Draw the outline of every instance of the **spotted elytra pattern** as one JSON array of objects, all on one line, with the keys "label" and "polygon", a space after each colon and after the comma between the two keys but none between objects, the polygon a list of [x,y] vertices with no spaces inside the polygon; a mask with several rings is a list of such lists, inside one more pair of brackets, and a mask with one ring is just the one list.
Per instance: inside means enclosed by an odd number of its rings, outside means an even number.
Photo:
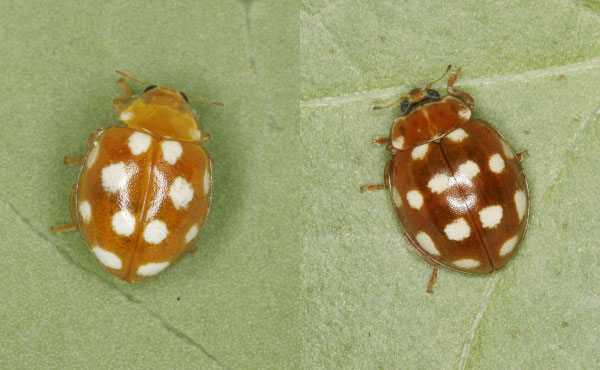
[{"label": "spotted elytra pattern", "polygon": [[92,140],[92,149],[99,152],[92,157],[87,156],[77,183],[76,199],[80,227],[84,237],[98,261],[112,274],[123,280],[136,281],[156,274],[171,264],[188,249],[208,215],[210,205],[211,159],[202,147],[194,143],[168,141],[134,129],[123,127],[112,127],[98,132]]},{"label": "spotted elytra pattern", "polygon": [[471,120],[474,104],[472,97],[466,93],[454,90],[452,86],[458,75],[456,71],[448,82],[448,97],[440,98],[438,93],[430,89],[432,82],[424,89],[413,89],[408,98],[402,99],[404,116],[399,117],[392,126],[389,138],[378,138],[376,142],[389,142],[388,150],[393,154],[385,169],[385,185],[376,185],[362,188],[388,188],[398,217],[403,226],[409,249],[435,268],[427,291],[435,285],[438,264],[466,273],[485,274],[503,267],[516,252],[526,230],[529,212],[529,195],[527,182],[519,159],[503,136],[488,123],[480,120]]},{"label": "spotted elytra pattern", "polygon": [[[77,181],[72,190],[70,204],[74,224],[52,227],[55,233],[79,228],[92,254],[108,272],[119,279],[130,282],[143,280],[159,273],[179,259],[185,252],[195,250],[194,243],[210,211],[212,188],[212,158],[198,143],[209,139],[210,135],[202,131],[197,121],[197,115],[188,105],[188,97],[181,92],[144,83],[119,72],[124,76],[148,86],[142,94],[134,96],[123,80],[118,81],[127,96],[113,100],[114,107],[119,117],[129,127],[110,127],[96,131],[89,137],[87,154],[83,159],[65,157],[65,163],[82,164]],[[197,100],[216,105],[223,104],[192,97]]]}]

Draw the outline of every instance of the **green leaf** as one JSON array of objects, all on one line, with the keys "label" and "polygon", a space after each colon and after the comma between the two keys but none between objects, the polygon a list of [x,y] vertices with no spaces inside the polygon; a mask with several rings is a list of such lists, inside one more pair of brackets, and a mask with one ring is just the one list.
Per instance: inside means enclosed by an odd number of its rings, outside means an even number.
[{"label": "green leaf", "polygon": [[[299,208],[298,185],[288,180],[300,172],[299,152],[287,145],[298,137],[298,47],[298,10],[291,1],[133,1],[94,2],[4,2],[0,11],[1,85],[0,174],[0,368],[221,368],[279,368],[299,362],[298,318],[300,280],[297,217],[284,217]],[[78,232],[50,235],[49,226],[71,222],[67,200],[78,169],[61,164],[64,156],[81,156],[91,131],[118,124],[110,102],[121,93],[114,70],[118,68],[140,79],[176,88],[205,98],[226,102],[224,108],[192,103],[213,139],[205,146],[215,160],[213,208],[197,245],[198,251],[155,278],[131,286],[114,280],[94,261]],[[137,93],[144,87],[131,85]]]},{"label": "green leaf", "polygon": [[[302,143],[307,153],[303,171],[308,184],[303,190],[305,232],[302,239],[304,255],[302,267],[304,312],[303,340],[305,368],[594,368],[600,364],[598,323],[600,319],[600,260],[598,250],[600,212],[597,207],[600,184],[599,144],[600,102],[600,15],[597,2],[559,1],[484,1],[404,2],[304,0],[301,10],[301,101]],[[472,276],[442,268],[433,296],[425,292],[431,268],[406,249],[401,228],[385,191],[361,195],[358,186],[383,183],[383,168],[390,154],[369,142],[374,137],[387,135],[399,108],[373,112],[372,106],[390,102],[440,75],[449,63],[463,68],[457,85],[476,99],[475,117],[489,121],[505,135],[517,151],[528,150],[524,163],[532,197],[529,229],[518,253],[503,270],[487,276]]]}]

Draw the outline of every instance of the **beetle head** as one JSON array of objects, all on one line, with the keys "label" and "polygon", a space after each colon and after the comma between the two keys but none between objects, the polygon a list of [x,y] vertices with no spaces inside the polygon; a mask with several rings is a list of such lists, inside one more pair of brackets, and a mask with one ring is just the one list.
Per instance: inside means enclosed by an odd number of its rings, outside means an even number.
[{"label": "beetle head", "polygon": [[[203,130],[198,115],[188,104],[188,96],[182,92],[166,87],[153,85],[135,79],[121,72],[116,72],[122,75],[147,86],[143,93],[132,98],[129,104],[120,114],[119,118],[130,127],[142,129],[163,137],[183,141],[207,141],[211,136]],[[222,103],[209,101],[190,95],[190,98],[214,105],[223,105]]]},{"label": "beetle head", "polygon": [[425,104],[432,101],[436,101],[440,100],[440,96],[437,91],[427,87],[425,88],[416,88],[411,91],[408,96],[401,104],[401,110],[404,114],[408,114],[411,110],[417,106]]}]

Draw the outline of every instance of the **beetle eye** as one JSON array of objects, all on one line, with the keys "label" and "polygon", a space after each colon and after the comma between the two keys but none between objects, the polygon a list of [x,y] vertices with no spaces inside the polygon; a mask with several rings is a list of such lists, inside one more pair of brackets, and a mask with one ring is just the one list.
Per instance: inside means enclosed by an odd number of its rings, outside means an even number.
[{"label": "beetle eye", "polygon": [[440,97],[439,93],[435,90],[430,89],[427,91],[428,97],[429,98],[434,99],[438,99]]},{"label": "beetle eye", "polygon": [[401,110],[403,113],[407,113],[408,112],[410,108],[410,104],[408,100],[404,100],[401,105]]},{"label": "beetle eye", "polygon": [[156,85],[151,85],[147,87],[144,91],[144,93],[145,93],[157,87]]},{"label": "beetle eye", "polygon": [[184,92],[179,91],[179,93],[185,101],[187,103],[189,102],[187,97]]}]

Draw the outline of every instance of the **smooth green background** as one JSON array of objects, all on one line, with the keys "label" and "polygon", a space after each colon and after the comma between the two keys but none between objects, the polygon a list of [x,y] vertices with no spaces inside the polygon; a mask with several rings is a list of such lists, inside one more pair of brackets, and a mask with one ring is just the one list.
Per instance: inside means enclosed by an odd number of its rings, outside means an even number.
[{"label": "smooth green background", "polygon": [[[301,8],[301,109],[302,143],[307,152],[303,170],[308,186],[303,187],[303,280],[303,363],[306,368],[575,368],[599,368],[600,364],[600,279],[598,195],[600,191],[600,17],[598,1],[362,1],[305,0]],[[463,68],[457,86],[473,95],[476,102],[475,116],[493,123],[517,149],[530,152],[523,164],[528,178],[531,196],[530,227],[518,253],[503,270],[487,276],[473,276],[442,269],[433,295],[425,292],[431,268],[407,250],[387,192],[361,194],[358,186],[382,183],[384,166],[390,154],[370,143],[372,137],[387,135],[399,108],[373,112],[373,105],[385,104],[439,76],[449,63]]]},{"label": "smooth green background", "polygon": [[[297,147],[290,145],[298,135],[299,22],[297,5],[292,1],[215,1],[2,1],[0,7],[0,120],[0,368],[191,368],[279,368],[299,363],[298,311],[300,282],[297,213],[299,188],[292,179],[300,170]],[[78,169],[61,164],[64,156],[80,156],[93,129],[119,124],[112,109],[112,98],[121,95],[113,69],[121,69],[138,78],[226,103],[223,108],[193,102],[213,140],[205,145],[215,160],[213,209],[198,243],[198,251],[152,280],[130,285],[113,280],[92,258],[78,232],[56,236],[49,233],[50,226],[69,222],[68,195]],[[144,87],[131,85],[138,93]]]}]

